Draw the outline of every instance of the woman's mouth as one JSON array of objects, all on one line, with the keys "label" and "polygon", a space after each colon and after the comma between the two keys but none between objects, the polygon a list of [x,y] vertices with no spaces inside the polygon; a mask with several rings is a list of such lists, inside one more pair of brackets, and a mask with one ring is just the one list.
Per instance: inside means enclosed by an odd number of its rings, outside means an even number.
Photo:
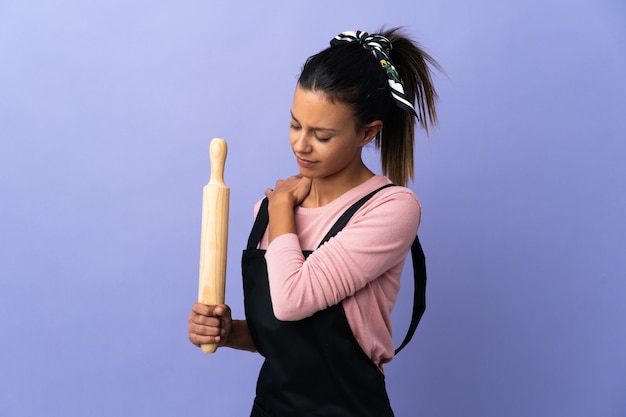
[{"label": "woman's mouth", "polygon": [[315,164],[315,162],[301,158],[296,156],[296,159],[299,166],[305,168],[309,168]]}]

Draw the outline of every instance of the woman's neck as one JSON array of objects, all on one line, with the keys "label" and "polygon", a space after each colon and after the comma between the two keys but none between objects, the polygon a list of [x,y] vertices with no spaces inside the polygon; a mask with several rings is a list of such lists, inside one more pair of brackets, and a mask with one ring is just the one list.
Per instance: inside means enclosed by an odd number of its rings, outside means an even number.
[{"label": "woman's neck", "polygon": [[311,208],[321,207],[333,201],[350,190],[372,178],[375,174],[368,169],[364,164],[361,169],[356,175],[346,176],[342,176],[338,178],[331,177],[321,178],[315,178],[312,180],[310,192],[301,204],[302,207]]}]

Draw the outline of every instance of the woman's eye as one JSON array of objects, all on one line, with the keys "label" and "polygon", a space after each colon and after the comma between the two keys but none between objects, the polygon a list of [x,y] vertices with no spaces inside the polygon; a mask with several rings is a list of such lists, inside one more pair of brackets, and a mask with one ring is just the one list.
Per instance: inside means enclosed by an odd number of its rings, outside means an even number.
[{"label": "woman's eye", "polygon": [[301,129],[299,128],[301,127],[293,124],[290,124],[290,129],[295,130]]},{"label": "woman's eye", "polygon": [[318,136],[317,132],[314,132],[314,136],[317,141],[322,142],[327,142],[332,138],[330,137],[322,137]]}]

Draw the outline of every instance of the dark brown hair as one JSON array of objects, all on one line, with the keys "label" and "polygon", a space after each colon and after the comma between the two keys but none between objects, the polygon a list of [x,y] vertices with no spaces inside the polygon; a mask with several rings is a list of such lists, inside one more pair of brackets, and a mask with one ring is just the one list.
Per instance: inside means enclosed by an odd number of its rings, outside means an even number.
[{"label": "dark brown hair", "polygon": [[[356,42],[346,42],[328,48],[309,58],[304,65],[298,81],[302,88],[312,91],[320,91],[326,94],[331,101],[338,101],[350,106],[353,111],[359,127],[380,119],[383,123],[383,128],[376,138],[376,146],[380,149],[383,174],[396,184],[405,185],[414,178],[414,151],[415,117],[397,106],[391,95],[385,70],[371,52]],[[428,135],[429,127],[437,124],[435,104],[437,96],[431,77],[431,67],[442,71],[437,62],[398,28],[382,29],[377,34],[386,37],[392,44],[390,57],[404,84],[409,101],[415,105],[419,123]]]}]

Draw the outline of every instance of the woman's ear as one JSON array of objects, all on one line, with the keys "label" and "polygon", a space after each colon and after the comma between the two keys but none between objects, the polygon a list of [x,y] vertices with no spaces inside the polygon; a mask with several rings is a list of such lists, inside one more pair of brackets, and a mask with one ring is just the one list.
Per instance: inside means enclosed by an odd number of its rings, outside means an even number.
[{"label": "woman's ear", "polygon": [[382,121],[376,119],[375,121],[366,125],[362,129],[362,133],[361,146],[364,146],[371,142],[377,135],[383,127]]}]

